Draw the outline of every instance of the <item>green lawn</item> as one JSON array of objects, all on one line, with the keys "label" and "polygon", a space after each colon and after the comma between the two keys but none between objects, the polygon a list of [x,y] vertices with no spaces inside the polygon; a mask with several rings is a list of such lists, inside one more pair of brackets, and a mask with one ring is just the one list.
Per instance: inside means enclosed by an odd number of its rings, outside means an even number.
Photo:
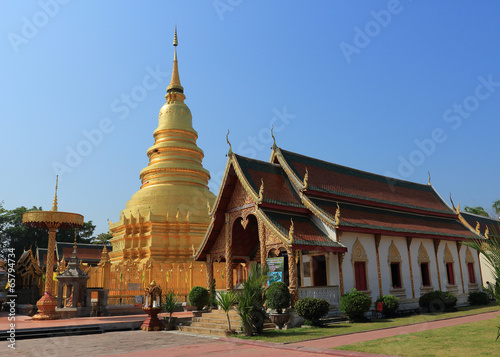
[{"label": "green lawn", "polygon": [[391,319],[377,319],[367,323],[351,323],[347,322],[338,324],[334,324],[324,327],[304,327],[287,330],[277,330],[265,331],[264,334],[258,336],[246,337],[242,335],[237,335],[237,338],[258,340],[267,342],[284,343],[290,343],[319,338],[359,332],[412,324],[467,315],[500,310],[497,305],[490,305],[485,307],[469,307],[459,308],[459,311],[446,313],[429,313]]},{"label": "green lawn", "polygon": [[500,319],[493,319],[449,327],[386,338],[348,345],[335,348],[335,349],[392,355],[403,356],[433,357],[448,356],[496,356],[500,355],[500,339],[496,342],[497,332],[497,326],[500,325]]}]

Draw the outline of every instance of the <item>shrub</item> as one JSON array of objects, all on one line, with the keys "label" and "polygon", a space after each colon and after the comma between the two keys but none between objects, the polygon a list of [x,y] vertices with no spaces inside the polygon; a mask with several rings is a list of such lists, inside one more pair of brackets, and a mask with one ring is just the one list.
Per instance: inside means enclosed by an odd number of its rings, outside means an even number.
[{"label": "shrub", "polygon": [[422,295],[419,299],[419,306],[426,309],[430,312],[440,312],[453,310],[457,303],[457,299],[452,293],[436,290]]},{"label": "shrub", "polygon": [[364,293],[360,292],[353,288],[349,293],[342,296],[340,302],[340,308],[343,313],[348,317],[350,321],[357,322],[365,321],[364,314],[369,311],[372,304],[372,300],[369,296]]},{"label": "shrub", "polygon": [[471,305],[487,305],[489,300],[488,297],[487,293],[477,291],[479,292],[470,292],[468,296],[468,301],[470,304]]},{"label": "shrub", "polygon": [[320,319],[328,313],[330,305],[326,300],[317,298],[304,298],[297,301],[294,307],[297,314],[302,317],[313,325],[320,325]]},{"label": "shrub", "polygon": [[266,298],[266,304],[269,309],[276,310],[277,314],[281,314],[283,309],[289,308],[290,304],[290,298],[291,296],[287,285],[283,282],[274,282],[270,284],[270,285],[265,294]]},{"label": "shrub", "polygon": [[210,295],[207,289],[203,287],[199,286],[194,286],[189,293],[188,298],[189,302],[191,306],[196,306],[197,310],[201,310],[209,303],[210,299]]},{"label": "shrub", "polygon": [[398,298],[394,296],[389,294],[390,295],[379,296],[376,301],[375,304],[376,305],[380,302],[384,303],[383,304],[383,308],[382,313],[385,317],[392,317],[398,309],[399,307],[399,300]]}]

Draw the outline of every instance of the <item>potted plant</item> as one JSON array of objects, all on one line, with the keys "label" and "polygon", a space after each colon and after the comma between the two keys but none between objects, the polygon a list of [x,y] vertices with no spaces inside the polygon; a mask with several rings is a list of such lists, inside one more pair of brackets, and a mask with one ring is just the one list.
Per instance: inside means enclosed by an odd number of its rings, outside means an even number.
[{"label": "potted plant", "polygon": [[217,303],[220,308],[226,313],[228,325],[228,329],[226,331],[226,337],[228,337],[232,334],[236,332],[235,331],[231,329],[231,325],[229,316],[229,312],[234,303],[237,301],[237,296],[233,291],[229,291],[227,292],[222,292],[217,295],[216,300]]},{"label": "potted plant", "polygon": [[290,317],[289,313],[283,313],[283,309],[289,308],[290,304],[290,298],[291,296],[287,286],[284,282],[272,282],[266,292],[266,303],[267,307],[271,309],[276,311],[276,313],[271,313],[270,316],[271,321],[276,325],[277,329],[281,330],[283,326],[287,323]]},{"label": "potted plant", "polygon": [[189,304],[196,307],[196,310],[193,311],[193,317],[201,317],[203,308],[209,303],[210,299],[210,295],[207,289],[203,287],[199,286],[195,286],[190,290],[188,297]]},{"label": "potted plant", "polygon": [[178,302],[178,298],[177,295],[175,295],[173,291],[171,291],[166,294],[164,303],[162,306],[162,310],[166,312],[167,312],[168,316],[165,316],[165,330],[173,330],[175,327],[175,319],[177,318],[172,317],[172,315],[175,310],[176,306]]}]

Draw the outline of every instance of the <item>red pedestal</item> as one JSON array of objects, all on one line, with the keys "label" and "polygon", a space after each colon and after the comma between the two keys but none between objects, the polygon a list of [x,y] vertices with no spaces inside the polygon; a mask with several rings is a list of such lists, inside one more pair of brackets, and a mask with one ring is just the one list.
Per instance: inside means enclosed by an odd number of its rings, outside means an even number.
[{"label": "red pedestal", "polygon": [[157,331],[162,330],[163,326],[162,322],[159,320],[157,316],[160,310],[159,308],[143,308],[143,310],[147,312],[148,316],[146,320],[142,323],[141,329],[147,331]]},{"label": "red pedestal", "polygon": [[53,296],[46,292],[42,297],[37,303],[38,310],[37,314],[32,317],[33,320],[51,320],[60,318],[59,314],[56,312],[57,300]]}]

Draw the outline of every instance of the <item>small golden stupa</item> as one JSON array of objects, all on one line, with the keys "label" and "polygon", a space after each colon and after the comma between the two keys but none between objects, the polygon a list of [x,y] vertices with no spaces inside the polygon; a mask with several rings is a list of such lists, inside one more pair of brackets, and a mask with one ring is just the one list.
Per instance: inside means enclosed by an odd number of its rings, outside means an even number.
[{"label": "small golden stupa", "polygon": [[203,151],[195,144],[198,136],[192,125],[192,118],[190,110],[184,102],[185,98],[184,90],[180,82],[176,48],[178,44],[177,37],[177,30],[174,32],[174,57],[171,81],[167,89],[166,102],[160,110],[158,127],[154,132],[155,143],[147,152],[149,163],[140,173],[141,187],[126,204],[125,209],[121,211],[118,223],[110,223],[110,231],[113,236],[111,240],[113,247],[110,257],[112,264],[122,263],[127,259],[141,265],[147,262],[185,261],[192,257],[192,249],[200,245],[210,220],[206,204],[213,204],[216,196],[208,190],[209,172],[202,167]]}]

